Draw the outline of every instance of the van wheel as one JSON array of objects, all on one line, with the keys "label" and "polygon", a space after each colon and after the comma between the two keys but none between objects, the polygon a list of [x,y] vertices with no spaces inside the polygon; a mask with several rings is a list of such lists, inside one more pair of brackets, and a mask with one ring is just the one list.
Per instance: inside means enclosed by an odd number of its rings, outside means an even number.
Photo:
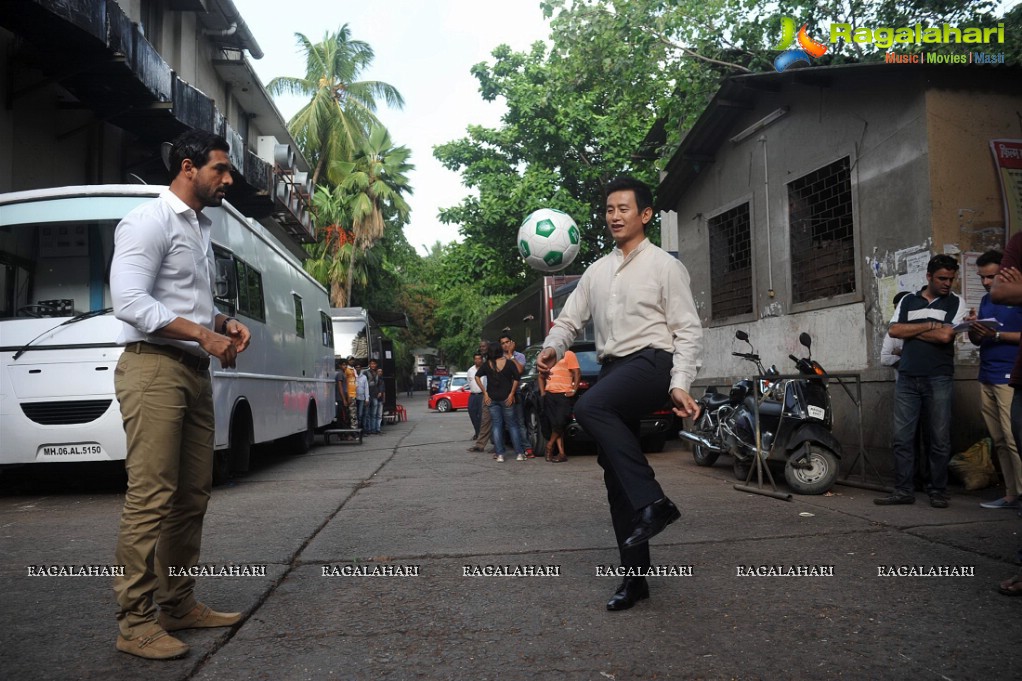
[{"label": "van wheel", "polygon": [[246,411],[244,416],[237,414],[233,425],[230,441],[229,454],[230,467],[232,472],[245,473],[249,472],[252,444],[250,434],[250,424]]},{"label": "van wheel", "polygon": [[310,402],[307,417],[307,426],[306,430],[291,436],[291,440],[290,453],[297,455],[305,454],[314,446],[315,438],[315,432],[317,427],[317,415],[315,403]]},{"label": "van wheel", "polygon": [[220,450],[215,450],[213,456],[212,479],[212,483],[215,487],[229,482],[231,469],[230,462],[230,449],[222,449]]}]

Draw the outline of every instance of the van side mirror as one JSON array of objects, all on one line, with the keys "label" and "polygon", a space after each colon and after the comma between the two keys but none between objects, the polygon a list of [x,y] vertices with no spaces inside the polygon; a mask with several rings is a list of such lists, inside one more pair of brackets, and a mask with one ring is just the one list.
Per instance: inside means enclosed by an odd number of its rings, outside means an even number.
[{"label": "van side mirror", "polygon": [[216,258],[215,297],[225,300],[233,300],[236,296],[236,288],[235,283],[233,261],[228,258]]}]

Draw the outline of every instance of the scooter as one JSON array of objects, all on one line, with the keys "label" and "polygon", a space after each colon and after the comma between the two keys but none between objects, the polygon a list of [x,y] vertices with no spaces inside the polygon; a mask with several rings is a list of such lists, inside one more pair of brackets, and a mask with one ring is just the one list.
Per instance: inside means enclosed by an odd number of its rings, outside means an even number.
[{"label": "scooter", "polygon": [[[775,368],[765,371],[757,353],[731,353],[756,364],[761,376],[758,409],[760,421],[760,455],[764,460],[785,461],[785,479],[793,491],[804,495],[821,494],[830,489],[838,475],[841,446],[831,433],[832,409],[825,369],[811,357],[811,336],[803,332],[798,339],[809,352],[809,357],[801,359],[789,354],[799,373],[808,378],[774,380],[769,377],[778,375]],[[703,411],[692,432],[683,431],[678,435],[694,444],[693,453],[698,465],[712,465],[721,452],[733,456],[735,477],[746,481],[751,466],[755,465],[757,401],[752,393],[753,379],[742,379],[735,384],[727,396],[709,390],[700,400]],[[735,338],[749,343],[748,335],[739,330]]]},{"label": "scooter", "polygon": [[[720,426],[729,420],[753,389],[753,378],[742,378],[735,383],[727,394],[720,393],[716,386],[709,386],[698,401],[700,408],[700,416],[694,425],[693,431],[680,431],[679,436],[690,441],[693,445],[693,457],[697,465],[706,467],[714,465],[721,453],[728,453],[726,433]],[[747,333],[740,330],[735,333],[735,339],[749,344],[753,352],[747,353],[732,351],[731,355],[754,363],[760,376],[768,374],[750,341]],[[760,391],[761,395],[765,393],[767,385],[765,380]],[[772,372],[777,373],[776,368],[772,367]]]}]

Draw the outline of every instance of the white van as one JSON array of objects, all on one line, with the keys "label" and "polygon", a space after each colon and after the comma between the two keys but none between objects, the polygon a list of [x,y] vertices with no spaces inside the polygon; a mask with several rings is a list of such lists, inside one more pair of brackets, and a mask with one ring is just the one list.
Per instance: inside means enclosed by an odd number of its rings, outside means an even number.
[{"label": "white van", "polygon": [[[128,211],[157,196],[164,186],[96,185],[0,194],[0,465],[124,459],[125,437],[112,378],[122,348],[115,343],[122,325],[112,314],[108,282],[115,226]],[[211,362],[216,420],[214,476],[222,482],[232,471],[247,471],[251,444],[286,438],[294,449],[305,450],[312,444],[315,429],[334,419],[334,349],[327,291],[304,271],[300,261],[261,224],[248,218],[225,202],[222,207],[203,210],[213,220],[212,239],[217,267],[216,304],[221,311],[242,320],[252,331],[252,341],[233,369],[222,369],[215,359]]]}]

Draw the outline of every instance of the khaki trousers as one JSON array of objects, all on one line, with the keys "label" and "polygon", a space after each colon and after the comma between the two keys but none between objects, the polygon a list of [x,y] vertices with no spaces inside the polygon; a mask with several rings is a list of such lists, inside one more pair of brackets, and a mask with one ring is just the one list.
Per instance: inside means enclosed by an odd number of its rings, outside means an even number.
[{"label": "khaki trousers", "polygon": [[214,425],[211,379],[208,371],[192,370],[173,358],[157,354],[140,354],[124,351],[115,370],[115,389],[120,405],[127,441],[126,469],[128,481],[115,556],[116,564],[124,567],[124,576],[115,578],[114,589],[119,607],[117,618],[122,636],[134,638],[156,621],[156,605],[173,616],[182,616],[196,605],[193,577],[169,575],[169,568],[188,568],[198,564],[203,520],[211,492]]},{"label": "khaki trousers", "polygon": [[1005,482],[1007,496],[1017,496],[1022,488],[1022,465],[1012,432],[1010,413],[1014,390],[1010,385],[999,385],[980,383],[981,391],[981,411],[989,433],[993,441]]},{"label": "khaki trousers", "polygon": [[488,406],[482,405],[481,420],[479,431],[479,435],[476,440],[475,446],[481,449],[485,450],[491,439],[492,431],[492,420]]}]

